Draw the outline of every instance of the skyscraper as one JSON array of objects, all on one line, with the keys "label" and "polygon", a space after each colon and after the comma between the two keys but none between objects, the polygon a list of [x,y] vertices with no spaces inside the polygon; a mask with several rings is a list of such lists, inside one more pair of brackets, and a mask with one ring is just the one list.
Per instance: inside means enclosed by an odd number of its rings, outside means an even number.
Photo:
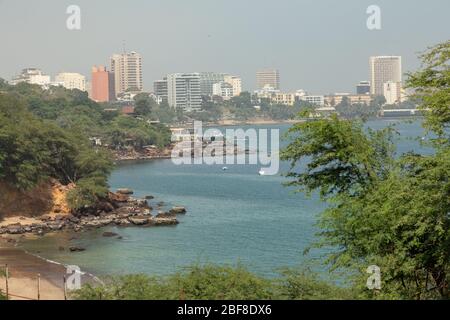
[{"label": "skyscraper", "polygon": [[71,90],[76,89],[83,91],[86,91],[86,77],[78,73],[60,73],[55,77],[55,81],[67,89]]},{"label": "skyscraper", "polygon": [[177,73],[167,75],[167,81],[168,103],[170,107],[175,108],[181,108],[187,111],[200,111],[202,104],[202,99],[200,81],[200,73]]},{"label": "skyscraper", "polygon": [[264,69],[263,70],[259,70],[256,74],[257,88],[260,90],[267,86],[268,86],[277,90],[281,89],[280,88],[280,78],[279,71],[276,69]]},{"label": "skyscraper", "polygon": [[143,91],[142,66],[142,60],[141,55],[133,51],[132,53],[115,54],[110,58],[111,64],[111,71],[114,75],[115,86],[115,90],[116,94],[120,94],[129,91]]},{"label": "skyscraper", "polygon": [[402,64],[400,56],[372,56],[369,61],[370,66],[371,88],[371,95],[384,95],[384,84],[388,82],[392,82],[401,83],[402,79]]},{"label": "skyscraper", "polygon": [[106,70],[106,67],[102,66],[94,66],[92,69],[92,83],[91,96],[92,100],[99,102],[106,102],[110,101],[115,100],[115,92],[114,75]]}]

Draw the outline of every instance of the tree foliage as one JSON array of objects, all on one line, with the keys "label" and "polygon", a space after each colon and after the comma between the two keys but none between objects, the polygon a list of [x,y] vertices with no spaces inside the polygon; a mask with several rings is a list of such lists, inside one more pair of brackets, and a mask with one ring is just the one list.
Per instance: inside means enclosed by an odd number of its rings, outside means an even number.
[{"label": "tree foliage", "polygon": [[440,136],[446,136],[448,143],[450,120],[450,67],[449,63],[450,55],[450,39],[445,42],[437,45],[431,48],[421,56],[423,64],[422,68],[419,72],[410,73],[407,82],[407,86],[415,91],[415,97],[421,101],[420,108],[428,113],[425,122],[425,126],[436,133]]},{"label": "tree foliage", "polygon": [[[450,258],[450,149],[447,143],[435,144],[435,153],[431,155],[421,155],[409,153],[396,156],[392,138],[394,132],[392,128],[377,131],[365,130],[361,122],[340,119],[334,116],[327,119],[315,120],[295,125],[290,131],[290,144],[283,152],[283,159],[291,161],[291,168],[287,176],[291,178],[290,184],[298,187],[299,191],[313,192],[317,190],[330,205],[323,213],[319,222],[321,241],[316,245],[334,248],[327,261],[335,268],[348,268],[354,276],[354,280],[367,297],[417,299],[449,298]],[[422,107],[428,109],[425,125],[443,138],[446,133],[449,92],[448,87],[448,66],[448,43],[434,47],[424,58],[426,69],[410,75],[409,83],[413,84],[421,95]],[[370,264],[380,266],[382,273],[382,290],[373,292],[362,288],[367,278],[366,269]],[[305,160],[307,166],[298,165]]]},{"label": "tree foliage", "polygon": [[349,289],[339,287],[334,284],[319,279],[311,273],[303,270],[284,270],[280,278],[269,279],[250,273],[245,267],[239,266],[194,265],[185,270],[166,277],[151,277],[144,275],[129,275],[108,279],[105,286],[87,284],[81,289],[73,293],[73,298],[81,300],[237,300],[302,299],[307,300],[357,298]]}]

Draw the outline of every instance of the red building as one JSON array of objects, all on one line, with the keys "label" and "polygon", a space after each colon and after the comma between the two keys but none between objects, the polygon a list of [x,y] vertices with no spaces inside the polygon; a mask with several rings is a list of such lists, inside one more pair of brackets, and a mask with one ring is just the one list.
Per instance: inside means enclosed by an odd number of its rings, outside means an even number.
[{"label": "red building", "polygon": [[110,101],[115,100],[114,79],[111,73],[106,70],[106,67],[102,66],[94,66],[92,69],[92,88],[91,97],[93,101],[100,102],[106,102]]}]

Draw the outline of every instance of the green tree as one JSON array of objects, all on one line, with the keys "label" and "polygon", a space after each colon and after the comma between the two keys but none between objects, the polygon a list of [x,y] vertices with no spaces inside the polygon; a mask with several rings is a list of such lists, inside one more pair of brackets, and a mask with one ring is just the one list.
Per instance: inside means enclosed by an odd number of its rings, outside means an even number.
[{"label": "green tree", "polygon": [[[367,298],[395,298],[418,299],[449,298],[450,250],[450,179],[450,150],[447,144],[438,144],[435,154],[429,155],[405,154],[395,158],[392,127],[379,131],[365,130],[360,121],[342,120],[333,115],[330,119],[319,119],[295,125],[290,131],[290,145],[283,151],[282,158],[291,162],[291,168],[287,176],[291,178],[289,185],[297,186],[299,191],[311,193],[318,190],[329,206],[322,214],[319,224],[321,240],[317,245],[334,248],[327,261],[333,269],[348,268],[356,284]],[[441,136],[445,135],[445,127],[449,122],[440,103],[448,101],[448,81],[433,82],[433,89],[421,97],[429,110],[425,124]],[[371,291],[363,288],[367,275],[365,271],[368,265],[378,265],[382,272],[382,291]],[[448,64],[448,46],[439,45],[431,50],[434,56],[446,56],[447,60],[439,62]],[[423,70],[411,76],[410,82],[419,85],[418,79]],[[306,161],[305,169],[298,166],[300,161]]]},{"label": "green tree", "polygon": [[134,99],[135,101],[135,108],[134,110],[137,115],[146,116],[150,116],[153,110],[156,106],[157,105],[153,98],[150,97],[149,94],[143,93],[139,93],[141,94],[136,95]]},{"label": "green tree", "polygon": [[441,138],[445,138],[444,142],[448,143],[450,134],[448,130],[450,125],[450,67],[449,63],[450,55],[450,40],[449,40],[430,49],[421,56],[423,63],[423,67],[419,72],[410,73],[407,82],[407,86],[415,91],[415,98],[421,102],[419,108],[427,112],[425,124],[426,128],[433,131],[438,134]]}]

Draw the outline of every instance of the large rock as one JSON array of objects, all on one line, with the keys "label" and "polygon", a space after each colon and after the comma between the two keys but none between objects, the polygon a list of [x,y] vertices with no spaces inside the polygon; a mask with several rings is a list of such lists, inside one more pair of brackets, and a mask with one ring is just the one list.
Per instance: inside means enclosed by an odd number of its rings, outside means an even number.
[{"label": "large rock", "polygon": [[186,213],[186,209],[185,207],[177,206],[175,207],[173,207],[169,212],[173,214],[184,214]]},{"label": "large rock", "polygon": [[15,225],[10,225],[6,227],[8,235],[9,234],[21,234],[25,232],[24,228],[20,225],[22,224],[13,224]]},{"label": "large rock", "polygon": [[174,219],[176,219],[176,215],[172,213],[168,212],[159,212],[156,216],[156,218]]},{"label": "large rock", "polygon": [[128,201],[129,197],[130,196],[126,194],[112,193],[113,192],[109,193],[109,200],[118,203],[126,203]]},{"label": "large rock", "polygon": [[177,219],[173,217],[169,218],[156,218],[152,219],[152,224],[155,226],[161,226],[176,225],[179,223]]},{"label": "large rock", "polygon": [[150,222],[150,218],[146,216],[132,216],[134,217],[129,217],[128,220],[135,225],[141,226],[142,225],[146,225]]},{"label": "large rock", "polygon": [[124,195],[131,195],[135,192],[133,190],[126,188],[119,188],[121,189],[117,189],[116,193]]}]

